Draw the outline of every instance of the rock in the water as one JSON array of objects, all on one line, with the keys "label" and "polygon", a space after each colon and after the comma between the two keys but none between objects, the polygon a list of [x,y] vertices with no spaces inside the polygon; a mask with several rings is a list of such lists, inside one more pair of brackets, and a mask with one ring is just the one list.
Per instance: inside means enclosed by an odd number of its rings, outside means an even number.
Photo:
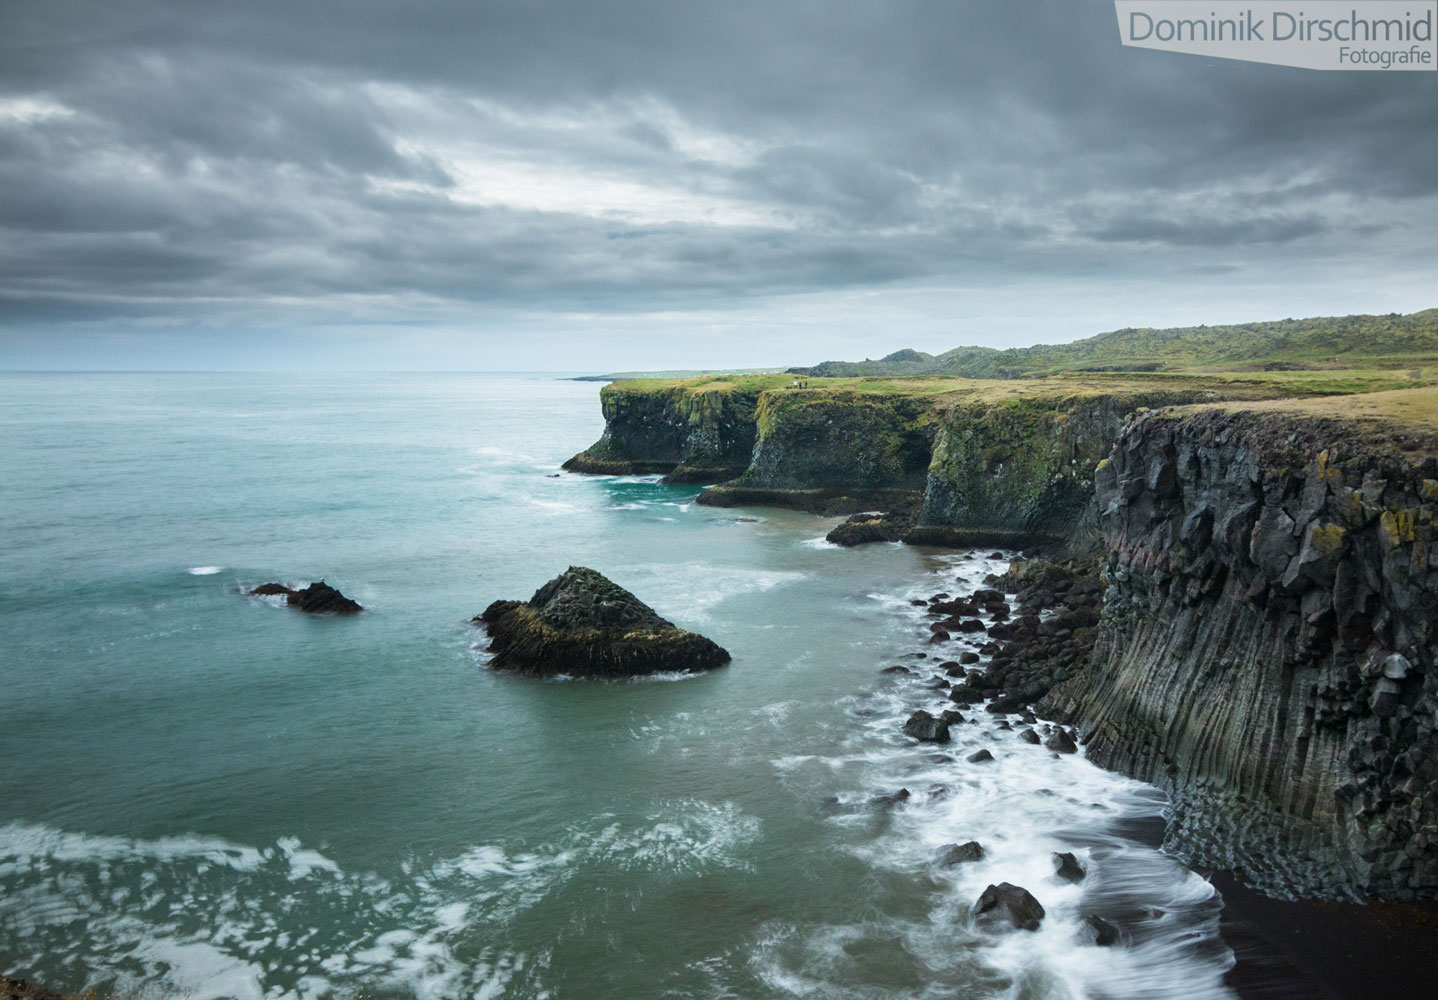
[{"label": "rock in the water", "polygon": [[936,718],[927,711],[920,710],[914,712],[904,724],[903,730],[905,734],[922,742],[946,743],[950,741],[949,724],[941,718]]},{"label": "rock in the water", "polygon": [[475,619],[491,636],[492,667],[539,675],[630,676],[666,671],[697,671],[720,666],[730,661],[729,653],[706,637],[679,628],[660,616],[631,593],[590,568],[572,567],[537,590],[528,602],[497,600]]},{"label": "rock in the water", "polygon": [[1082,881],[1086,875],[1086,870],[1078,861],[1074,854],[1067,852],[1060,853],[1056,852],[1052,856],[1057,877],[1065,881],[1075,883]]},{"label": "rock in the water", "polygon": [[992,753],[987,749],[980,749],[967,757],[966,760],[971,763],[980,763],[994,760]]},{"label": "rock in the water", "polygon": [[904,518],[881,514],[862,513],[852,516],[829,532],[826,537],[827,541],[841,546],[850,547],[877,541],[893,542],[901,539],[910,526]]},{"label": "rock in the water", "polygon": [[981,845],[976,841],[970,841],[963,844],[949,844],[940,849],[937,861],[941,867],[948,867],[960,864],[982,860],[984,856],[984,851]]},{"label": "rock in the water", "polygon": [[321,580],[297,591],[279,583],[262,584],[248,592],[251,596],[285,596],[287,605],[307,613],[318,614],[352,615],[364,610],[361,606]]},{"label": "rock in the water", "polygon": [[991,915],[995,918],[1004,917],[1017,929],[1036,931],[1045,915],[1045,910],[1035,897],[1025,889],[1007,882],[989,885],[975,902],[972,912],[977,916]]},{"label": "rock in the water", "polygon": [[1019,737],[1024,741],[1031,744],[1039,744],[1041,740],[1038,734],[1032,727],[1025,729],[1019,733]]},{"label": "rock in the water", "polygon": [[894,806],[906,801],[911,797],[911,792],[906,788],[901,788],[897,791],[889,794],[877,796],[870,800],[871,804],[878,806]]},{"label": "rock in the water", "polygon": [[1120,936],[1118,929],[1112,924],[1102,918],[1095,915],[1083,915],[1082,921],[1093,933],[1094,938],[1093,943],[1101,947],[1110,947],[1119,942]]},{"label": "rock in the water", "polygon": [[1077,752],[1077,747],[1071,735],[1063,727],[1056,727],[1054,731],[1044,743],[1046,748],[1057,753],[1071,754]]}]

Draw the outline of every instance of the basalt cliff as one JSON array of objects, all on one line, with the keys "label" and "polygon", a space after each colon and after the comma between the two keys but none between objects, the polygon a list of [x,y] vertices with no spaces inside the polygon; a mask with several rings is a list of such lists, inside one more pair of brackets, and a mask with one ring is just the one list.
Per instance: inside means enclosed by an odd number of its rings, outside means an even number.
[{"label": "basalt cliff", "polygon": [[1173,804],[1165,844],[1197,864],[1225,867],[1270,893],[1301,896],[1438,897],[1438,638],[1429,622],[1438,622],[1438,388],[1407,359],[1360,370],[1274,363],[1242,371],[1059,372],[996,380],[935,377],[809,378],[798,388],[792,376],[723,377],[686,383],[622,382],[605,388],[606,436],[570,466],[589,471],[664,473],[679,481],[712,483],[701,503],[782,504],[831,514],[883,510],[851,519],[848,541],[901,540],[916,544],[1007,544],[1038,556],[993,585],[1032,593],[1057,588],[1066,610],[1056,619],[1024,618],[987,627],[995,652],[983,675],[971,674],[954,688],[954,701],[1008,712],[1027,706],[1077,727],[1091,760],[1166,788]]},{"label": "basalt cliff", "polygon": [[1040,710],[1081,724],[1091,760],[1168,788],[1174,805],[1167,842],[1185,855],[1237,871],[1252,883],[1277,894],[1318,895],[1341,893],[1406,898],[1438,895],[1438,623],[1438,438],[1428,412],[1438,413],[1438,389],[1344,399],[1158,412],[1139,416],[1126,426],[1096,476],[1095,497],[1107,592],[1088,668],[1048,693]]}]

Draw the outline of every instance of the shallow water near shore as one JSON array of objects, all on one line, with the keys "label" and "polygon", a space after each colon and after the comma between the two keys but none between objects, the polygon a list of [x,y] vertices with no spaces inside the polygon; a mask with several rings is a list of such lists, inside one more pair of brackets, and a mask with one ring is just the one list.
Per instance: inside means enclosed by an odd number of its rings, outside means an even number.
[{"label": "shallow water near shore", "polygon": [[[1157,791],[1024,742],[977,709],[947,748],[916,746],[899,732],[910,710],[944,705],[915,657],[928,633],[910,598],[972,589],[1003,560],[880,544],[844,551],[821,541],[832,521],[787,511],[701,508],[695,487],[666,487],[653,478],[560,475],[558,465],[601,433],[597,385],[529,375],[0,375],[6,559],[0,562],[0,969],[66,990],[112,986],[143,996],[673,997],[1221,997],[1232,954],[1217,935],[1221,904],[1210,884],[1149,847],[1136,828],[1163,808]],[[540,681],[491,673],[470,618],[496,597],[522,597],[572,563],[597,568],[675,621],[725,645],[734,663],[707,676],[612,683]],[[995,934],[973,924],[967,909],[987,883],[1026,885],[1048,910],[1040,932]],[[369,609],[353,619],[311,618],[239,591],[270,580],[301,584],[323,578]],[[984,861],[943,870],[934,861],[943,844],[982,842]],[[1074,851],[1090,872],[1077,886],[1053,878],[1051,851]],[[1096,948],[1080,918],[1099,914],[1123,930],[1120,948]],[[912,794],[896,806],[873,801],[903,787]],[[879,674],[894,663],[920,671],[911,677]],[[970,765],[963,758],[983,747],[997,759]]]}]

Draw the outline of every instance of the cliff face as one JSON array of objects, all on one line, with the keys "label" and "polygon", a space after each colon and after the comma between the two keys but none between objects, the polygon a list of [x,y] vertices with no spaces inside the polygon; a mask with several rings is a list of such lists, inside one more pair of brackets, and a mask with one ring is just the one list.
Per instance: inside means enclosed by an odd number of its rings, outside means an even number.
[{"label": "cliff face", "polygon": [[960,402],[944,410],[936,421],[935,439],[919,521],[918,535],[941,542],[945,534],[940,528],[973,530],[1009,535],[1017,548],[1039,541],[1071,540],[1093,536],[1093,479],[1095,470],[1109,453],[1128,416],[1139,409],[1200,402],[1218,398],[1212,386],[1204,385],[1081,394],[1071,392],[1013,397],[996,402]]},{"label": "cliff face", "polygon": [[1402,897],[1438,895],[1438,687],[1433,663],[1438,644],[1438,566],[1433,519],[1438,513],[1438,461],[1432,436],[1370,421],[1258,406],[1247,413],[1207,409],[1142,415],[1128,426],[1095,476],[1098,524],[1108,551],[1106,603],[1089,669],[1051,692],[1041,709],[1083,724],[1092,760],[1168,788],[1174,805],[1167,842],[1196,861],[1236,869],[1249,881],[1272,892],[1318,895],[1346,892]]},{"label": "cliff face", "polygon": [[821,489],[834,486],[861,492],[888,489],[922,489],[929,464],[932,434],[932,407],[929,399],[836,391],[774,390],[761,394],[756,413],[757,435],[751,463],[737,485],[778,489]]},{"label": "cliff face", "polygon": [[599,395],[607,427],[599,441],[564,464],[567,470],[601,474],[666,474],[670,482],[716,482],[734,478],[748,467],[755,440],[757,392],[700,386],[674,386],[657,391],[642,384],[619,382],[604,387]]},{"label": "cliff face", "polygon": [[1007,531],[1030,537],[1058,536],[1078,523],[1092,497],[1092,471],[1108,452],[1134,402],[1106,397],[1092,400],[1017,401],[995,405],[965,406],[948,412],[938,424],[931,464],[926,478],[924,503],[919,520],[922,525]]}]

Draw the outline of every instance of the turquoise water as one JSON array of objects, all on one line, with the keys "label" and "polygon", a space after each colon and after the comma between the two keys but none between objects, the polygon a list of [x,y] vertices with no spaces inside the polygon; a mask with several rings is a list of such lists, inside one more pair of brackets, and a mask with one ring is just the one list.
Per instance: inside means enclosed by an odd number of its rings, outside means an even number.
[{"label": "turquoise water", "polygon": [[[974,587],[1003,561],[887,544],[842,551],[821,541],[832,521],[787,511],[699,508],[696,490],[642,478],[559,475],[559,463],[600,435],[598,385],[527,375],[0,375],[0,502],[4,542],[0,582],[0,969],[63,989],[114,988],[145,997],[942,997],[1219,996],[1231,956],[1217,936],[1218,901],[1209,885],[1126,832],[1163,806],[1153,790],[1020,742],[979,711],[944,758],[898,735],[907,712],[942,702],[919,681],[877,672],[927,647],[910,597]],[[492,673],[470,618],[497,597],[523,597],[571,563],[599,569],[681,625],[703,632],[734,653],[731,666],[703,677],[620,683],[533,680]],[[1050,912],[1038,934],[991,934],[972,924],[967,907],[989,881],[1027,885]],[[300,584],[323,578],[369,609],[353,619],[310,618],[240,591],[271,579]],[[1084,938],[1079,917],[1097,911],[1123,925],[1125,947],[1099,950]],[[984,862],[941,871],[932,860],[943,843],[981,840]],[[1050,850],[1076,850],[1091,872],[1078,887],[1051,878]],[[869,801],[902,786],[914,794],[897,808]],[[962,759],[983,745],[999,759],[981,768]]]}]

